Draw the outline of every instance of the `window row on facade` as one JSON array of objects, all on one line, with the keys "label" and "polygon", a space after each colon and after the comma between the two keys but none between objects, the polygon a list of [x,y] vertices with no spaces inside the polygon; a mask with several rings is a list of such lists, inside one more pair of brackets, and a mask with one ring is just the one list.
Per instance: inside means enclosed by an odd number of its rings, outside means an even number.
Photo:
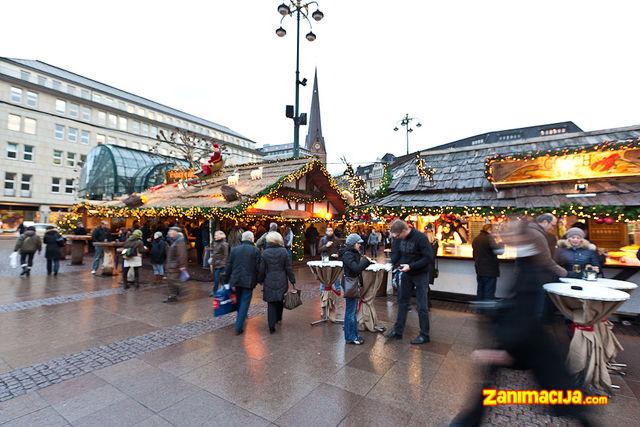
[{"label": "window row on facade", "polygon": [[32,186],[33,174],[20,174],[13,172],[4,172],[4,196],[16,196],[28,198],[32,197]]}]

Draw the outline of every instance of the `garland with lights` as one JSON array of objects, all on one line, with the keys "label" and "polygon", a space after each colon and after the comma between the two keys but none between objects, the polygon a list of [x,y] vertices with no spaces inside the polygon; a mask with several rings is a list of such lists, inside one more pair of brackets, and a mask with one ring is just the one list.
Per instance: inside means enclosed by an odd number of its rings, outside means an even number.
[{"label": "garland with lights", "polygon": [[354,205],[358,205],[363,204],[368,202],[369,197],[366,191],[365,181],[359,176],[355,172],[351,164],[349,163],[343,157],[343,162],[347,165],[344,174],[348,182],[349,190],[354,198]]},{"label": "garland with lights", "polygon": [[62,234],[71,234],[75,229],[82,218],[77,212],[69,212],[62,215],[60,215],[56,221],[56,225]]},{"label": "garland with lights", "polygon": [[428,167],[424,158],[423,159],[419,153],[416,155],[415,164],[416,170],[422,181],[426,178],[428,179],[429,183],[433,183],[433,176],[435,172],[435,169]]},{"label": "garland with lights", "polygon": [[623,149],[635,149],[640,148],[640,138],[635,139],[630,139],[622,141],[618,140],[614,141],[605,141],[596,145],[567,148],[545,150],[541,150],[533,152],[509,155],[502,155],[498,154],[487,158],[485,161],[485,176],[490,182],[494,183],[493,170],[493,165],[500,162],[518,160],[532,160],[541,157],[549,157],[580,154],[592,152],[613,151]]}]

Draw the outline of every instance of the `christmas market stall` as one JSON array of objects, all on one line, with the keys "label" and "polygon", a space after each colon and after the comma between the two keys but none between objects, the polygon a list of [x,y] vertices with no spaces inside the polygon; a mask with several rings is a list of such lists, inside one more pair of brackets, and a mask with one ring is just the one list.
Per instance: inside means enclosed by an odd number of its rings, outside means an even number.
[{"label": "christmas market stall", "polygon": [[[490,223],[498,230],[513,215],[532,217],[548,212],[558,216],[558,226],[552,230],[556,238],[562,238],[568,228],[578,226],[584,230],[589,241],[596,245],[604,261],[605,277],[640,283],[640,262],[636,256],[640,242],[640,126],[607,130],[543,136],[527,139],[511,138],[492,144],[477,143],[459,147],[436,147],[399,158],[386,172],[385,194],[363,205],[351,209],[350,219],[354,224],[388,222],[397,217],[406,219],[422,232],[426,230],[439,240],[438,257],[439,276],[431,289],[467,299],[473,298],[477,292],[471,244],[484,225]],[[503,296],[513,271],[514,251],[508,246],[501,258],[501,274],[499,278],[497,296]],[[636,302],[631,299],[619,311],[640,313],[640,301]]]},{"label": "christmas market stall", "polygon": [[215,170],[197,171],[187,169],[166,171],[166,182],[150,188],[144,192],[109,201],[86,201],[74,207],[74,214],[84,216],[92,223],[104,218],[127,227],[132,222],[160,224],[178,223],[187,229],[193,225],[200,227],[206,224],[212,234],[217,228],[226,231],[231,244],[238,230],[252,230],[258,234],[266,231],[270,222],[276,222],[280,226],[289,226],[294,233],[293,248],[294,259],[299,260],[303,258],[304,231],[312,223],[327,223],[335,219],[341,219],[346,209],[346,202],[336,184],[318,158],[307,157],[226,167]]}]

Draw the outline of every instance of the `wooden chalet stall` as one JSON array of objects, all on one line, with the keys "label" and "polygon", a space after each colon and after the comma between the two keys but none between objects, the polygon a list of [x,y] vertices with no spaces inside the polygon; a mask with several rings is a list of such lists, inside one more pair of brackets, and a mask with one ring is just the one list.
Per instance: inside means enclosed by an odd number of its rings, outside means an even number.
[{"label": "wooden chalet stall", "polygon": [[[535,216],[549,211],[560,218],[555,235],[561,238],[567,228],[580,221],[587,230],[587,238],[607,255],[605,276],[640,283],[640,262],[636,257],[640,242],[640,125],[626,128],[538,137],[522,140],[456,147],[434,148],[400,158],[389,168],[390,182],[387,195],[355,210],[352,219],[366,222],[397,217],[406,218],[422,231],[431,222],[439,242],[439,276],[432,289],[472,299],[476,292],[475,272],[470,243],[485,223],[492,222],[497,229],[512,214]],[[497,296],[503,296],[512,271],[514,252],[508,247],[502,261]],[[631,301],[622,307],[640,313],[640,301]]]},{"label": "wooden chalet stall", "polygon": [[172,173],[178,180],[148,189],[140,195],[145,204],[134,208],[125,206],[124,199],[105,202],[88,201],[76,206],[76,211],[82,211],[90,216],[104,218],[125,218],[142,220],[178,222],[211,220],[214,227],[226,231],[235,226],[241,226],[245,229],[261,229],[271,221],[290,225],[294,232],[294,252],[300,260],[302,253],[304,230],[307,225],[314,222],[325,222],[342,218],[346,208],[346,203],[337,186],[321,162],[316,158],[309,157],[235,166],[222,169],[220,175],[199,179],[190,174]]}]

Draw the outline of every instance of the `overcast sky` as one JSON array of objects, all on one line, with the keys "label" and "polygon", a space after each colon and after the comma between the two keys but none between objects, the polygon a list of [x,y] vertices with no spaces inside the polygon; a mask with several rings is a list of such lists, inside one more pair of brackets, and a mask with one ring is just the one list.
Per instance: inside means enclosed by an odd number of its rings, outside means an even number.
[{"label": "overcast sky", "polygon": [[[301,41],[301,73],[312,82],[314,66],[318,68],[323,128],[332,172],[340,171],[339,159],[344,155],[356,165],[372,161],[386,152],[405,153],[404,135],[392,129],[405,112],[420,118],[423,126],[412,134],[411,151],[490,131],[560,121],[571,120],[586,131],[640,123],[638,101],[640,97],[638,16],[639,1],[546,1],[437,1],[403,0],[385,1],[319,0],[326,19],[314,24],[316,42]],[[282,40],[275,35],[280,17],[275,8],[283,0],[80,1],[3,1],[3,22],[0,28],[1,56],[38,59],[227,126],[263,145],[292,142],[292,122],[284,117],[284,106],[294,101],[295,24],[289,17],[283,24],[289,33]],[[312,84],[302,89],[301,111],[308,112]],[[307,128],[302,128],[302,142]]]}]

